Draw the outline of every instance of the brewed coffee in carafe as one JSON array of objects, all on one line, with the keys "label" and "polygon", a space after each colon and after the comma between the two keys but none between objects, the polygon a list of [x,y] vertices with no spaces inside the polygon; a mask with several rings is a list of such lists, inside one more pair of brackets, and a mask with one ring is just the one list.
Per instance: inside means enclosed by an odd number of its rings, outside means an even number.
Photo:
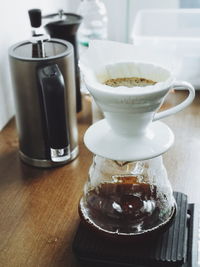
[{"label": "brewed coffee in carafe", "polygon": [[80,202],[79,209],[80,216],[87,226],[105,235],[115,237],[121,235],[127,236],[136,235],[159,229],[166,225],[174,215],[175,207],[175,202],[173,196],[171,187],[167,178],[166,170],[162,162],[162,156],[147,160],[132,162],[126,162],[107,159],[100,156],[96,155],[90,168],[88,181],[84,188],[84,194]]}]

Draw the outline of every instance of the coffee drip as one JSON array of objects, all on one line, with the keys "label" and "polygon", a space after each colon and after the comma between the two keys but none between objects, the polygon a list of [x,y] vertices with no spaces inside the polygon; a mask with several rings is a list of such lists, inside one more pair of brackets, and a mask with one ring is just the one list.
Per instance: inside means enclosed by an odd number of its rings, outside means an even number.
[{"label": "coffee drip", "polygon": [[[79,205],[79,213],[82,220],[89,228],[100,234],[111,238],[116,237],[122,240],[128,238],[132,240],[152,234],[153,235],[167,228],[170,224],[175,214],[176,206],[172,190],[162,158],[162,154],[166,152],[172,145],[174,140],[174,135],[168,126],[157,120],[178,112],[191,103],[194,97],[194,88],[189,84],[185,82],[176,83],[171,73],[164,68],[150,63],[130,62],[122,62],[102,65],[94,70],[90,67],[90,62],[86,62],[86,57],[95,54],[95,46],[91,46],[87,55],[80,65],[84,75],[87,87],[98,106],[104,113],[105,118],[89,127],[84,136],[84,142],[88,149],[95,154],[89,173],[89,178],[84,188],[84,192]],[[183,86],[189,90],[189,97],[178,105],[161,112],[157,113],[170,89]],[[108,80],[120,82],[135,77],[141,81],[152,81],[156,82],[144,86],[140,83],[135,86],[129,87],[121,83],[118,88],[105,84]]]}]

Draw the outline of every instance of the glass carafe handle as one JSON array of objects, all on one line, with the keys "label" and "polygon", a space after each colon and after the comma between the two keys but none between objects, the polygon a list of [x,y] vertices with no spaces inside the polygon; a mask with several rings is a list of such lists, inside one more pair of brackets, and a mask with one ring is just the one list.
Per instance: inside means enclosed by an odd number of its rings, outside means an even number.
[{"label": "glass carafe handle", "polygon": [[155,114],[153,121],[159,120],[166,117],[174,114],[180,111],[186,107],[190,104],[191,104],[195,96],[195,90],[193,86],[189,83],[184,81],[176,81],[172,86],[173,89],[187,89],[189,92],[189,94],[187,98],[182,102],[174,107],[170,108],[166,110]]}]

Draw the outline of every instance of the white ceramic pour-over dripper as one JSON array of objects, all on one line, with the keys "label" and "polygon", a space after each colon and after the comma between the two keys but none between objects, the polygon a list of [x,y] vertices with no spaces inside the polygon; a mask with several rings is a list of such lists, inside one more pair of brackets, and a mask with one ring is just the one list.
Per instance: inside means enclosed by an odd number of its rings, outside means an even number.
[{"label": "white ceramic pour-over dripper", "polygon": [[[171,130],[164,124],[160,122],[153,122],[157,120],[173,114],[181,110],[191,103],[194,98],[195,94],[194,88],[188,82],[175,82],[170,72],[162,67],[149,63],[131,62],[123,62],[105,66],[101,72],[84,77],[88,89],[97,104],[103,112],[106,119],[93,125],[86,133],[84,140],[86,145],[93,153],[109,158],[120,160],[139,160],[156,156],[165,152],[172,144],[174,139]],[[189,90],[189,96],[181,104],[162,112],[156,113],[170,89],[179,87]],[[155,81],[155,85],[143,87],[136,87],[130,88],[122,86],[118,87],[111,87],[103,84],[106,80],[116,78],[121,78],[124,77],[139,77],[149,79]]]}]

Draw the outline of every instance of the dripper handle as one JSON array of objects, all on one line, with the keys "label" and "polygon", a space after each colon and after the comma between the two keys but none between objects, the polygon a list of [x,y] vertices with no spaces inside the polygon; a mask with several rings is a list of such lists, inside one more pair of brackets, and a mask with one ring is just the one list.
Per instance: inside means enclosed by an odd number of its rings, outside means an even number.
[{"label": "dripper handle", "polygon": [[155,114],[153,121],[159,120],[166,117],[174,114],[182,110],[186,107],[191,104],[195,96],[195,90],[193,86],[189,83],[185,81],[176,81],[172,86],[173,89],[187,89],[189,92],[189,94],[187,98],[182,102],[174,107],[170,108],[166,110]]}]

